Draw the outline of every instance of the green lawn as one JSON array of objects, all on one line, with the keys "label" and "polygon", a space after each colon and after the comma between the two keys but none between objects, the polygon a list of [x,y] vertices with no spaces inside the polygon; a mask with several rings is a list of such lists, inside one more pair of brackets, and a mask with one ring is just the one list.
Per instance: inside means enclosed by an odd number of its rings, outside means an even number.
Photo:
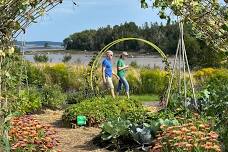
[{"label": "green lawn", "polygon": [[159,101],[160,99],[161,98],[157,95],[151,94],[147,94],[143,95],[130,95],[130,98],[140,101],[147,101],[145,102],[152,101]]},{"label": "green lawn", "polygon": [[[138,101],[147,102],[159,101],[160,99],[159,95],[153,94],[149,94],[135,95],[131,95],[130,93],[130,98]],[[121,95],[120,96],[120,97],[124,97],[125,98],[126,97],[127,99],[127,96]],[[111,95],[106,95],[109,97],[111,97]]]}]

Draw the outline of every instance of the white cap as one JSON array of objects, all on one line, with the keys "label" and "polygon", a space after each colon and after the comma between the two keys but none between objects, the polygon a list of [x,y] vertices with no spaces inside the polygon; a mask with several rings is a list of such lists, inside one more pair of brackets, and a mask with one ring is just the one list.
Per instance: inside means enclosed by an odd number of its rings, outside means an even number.
[{"label": "white cap", "polygon": [[127,56],[128,56],[128,53],[126,52],[122,52],[122,55]]},{"label": "white cap", "polygon": [[110,50],[109,49],[106,53],[107,55],[112,54],[113,56],[113,52]]}]

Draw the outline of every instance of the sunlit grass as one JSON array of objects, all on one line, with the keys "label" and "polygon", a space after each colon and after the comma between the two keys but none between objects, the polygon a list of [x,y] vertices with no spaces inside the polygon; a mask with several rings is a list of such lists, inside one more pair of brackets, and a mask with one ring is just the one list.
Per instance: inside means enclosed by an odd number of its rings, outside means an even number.
[{"label": "sunlit grass", "polygon": [[[132,99],[142,102],[150,102],[159,101],[160,99],[159,95],[153,94],[144,94],[140,95],[130,95],[130,99]],[[128,97],[124,95],[122,95],[120,96],[119,97],[127,98]],[[107,97],[111,97],[111,95],[107,95]]]},{"label": "sunlit grass", "polygon": [[132,99],[144,102],[150,102],[151,100],[151,102],[155,101],[159,101],[159,97],[160,99],[159,95],[151,94],[146,94],[144,95],[131,95],[130,98],[132,98]]}]

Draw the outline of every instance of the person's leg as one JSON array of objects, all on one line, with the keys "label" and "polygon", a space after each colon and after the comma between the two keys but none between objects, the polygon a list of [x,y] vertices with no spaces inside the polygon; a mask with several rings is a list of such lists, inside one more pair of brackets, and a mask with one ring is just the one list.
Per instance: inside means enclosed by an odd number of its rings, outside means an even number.
[{"label": "person's leg", "polygon": [[111,89],[111,94],[114,99],[115,97],[114,88]]},{"label": "person's leg", "polygon": [[122,87],[123,82],[122,84],[121,78],[118,83],[117,90],[117,95],[119,95]]},{"label": "person's leg", "polygon": [[121,77],[121,79],[125,87],[126,92],[128,99],[129,97],[129,86],[128,82],[125,77]]},{"label": "person's leg", "polygon": [[114,87],[112,80],[113,79],[109,77],[105,80],[107,80],[108,87],[110,88],[112,97],[115,98]]}]

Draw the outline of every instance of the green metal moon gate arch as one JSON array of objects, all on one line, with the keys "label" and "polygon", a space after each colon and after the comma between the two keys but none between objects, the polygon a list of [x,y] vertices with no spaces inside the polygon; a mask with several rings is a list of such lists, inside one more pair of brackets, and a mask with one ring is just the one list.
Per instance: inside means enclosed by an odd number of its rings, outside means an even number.
[{"label": "green metal moon gate arch", "polygon": [[118,43],[125,41],[130,41],[134,40],[135,41],[139,41],[143,42],[147,44],[153,48],[160,54],[162,59],[169,71],[170,73],[170,68],[168,67],[170,67],[167,56],[164,53],[161,49],[151,42],[140,38],[122,38],[117,40],[116,40],[110,43],[103,48],[96,56],[96,57],[91,66],[90,73],[90,86],[92,90],[94,90],[93,79],[93,75],[95,68],[99,63],[99,62],[101,59],[104,53],[110,49],[110,48]]}]

